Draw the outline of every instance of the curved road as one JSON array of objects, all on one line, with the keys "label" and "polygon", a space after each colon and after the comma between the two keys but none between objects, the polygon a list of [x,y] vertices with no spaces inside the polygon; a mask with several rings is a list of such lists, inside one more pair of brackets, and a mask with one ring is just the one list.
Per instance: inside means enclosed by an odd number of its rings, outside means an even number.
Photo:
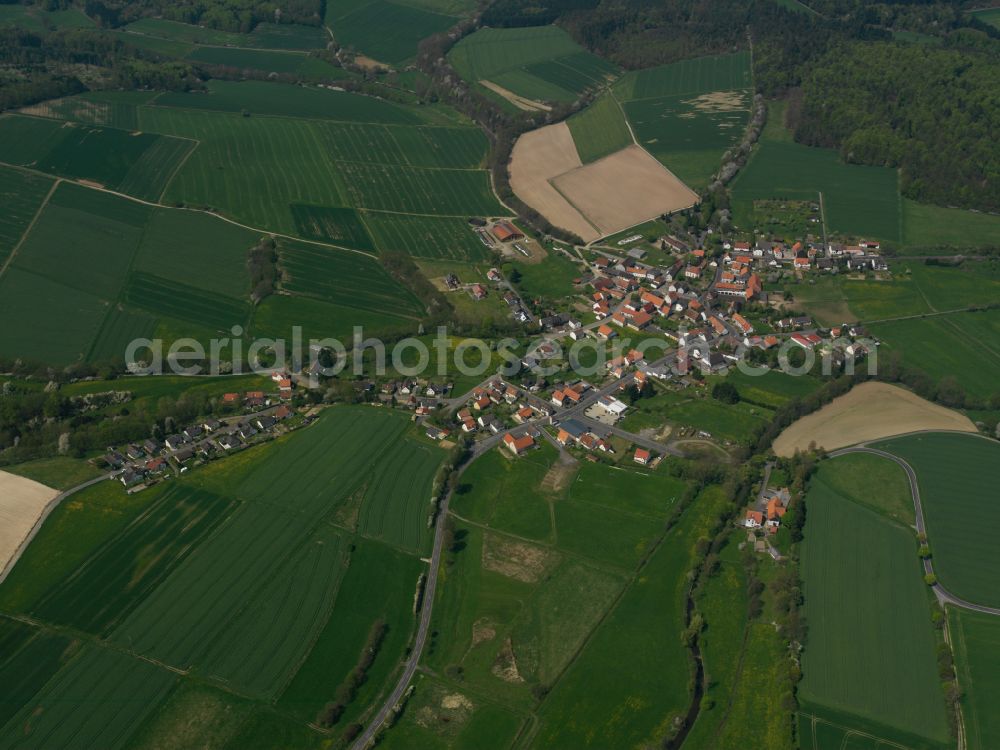
[{"label": "curved road", "polygon": [[[897,456],[886,451],[870,447],[864,443],[855,446],[830,452],[828,457],[833,458],[844,454],[861,452],[876,455],[893,461],[903,469],[908,479],[915,510],[916,526],[918,533],[926,534],[919,488],[916,473],[909,463]],[[969,602],[954,595],[943,587],[939,582],[932,587],[940,602],[947,603],[966,609],[991,615],[1000,616],[1000,608],[994,608]],[[934,574],[932,559],[924,559],[923,566],[925,574]]]}]

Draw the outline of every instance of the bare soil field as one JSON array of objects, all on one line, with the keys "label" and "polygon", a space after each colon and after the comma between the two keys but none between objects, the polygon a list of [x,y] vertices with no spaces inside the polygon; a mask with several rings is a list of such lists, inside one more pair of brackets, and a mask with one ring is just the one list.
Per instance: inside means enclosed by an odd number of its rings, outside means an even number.
[{"label": "bare soil field", "polygon": [[29,479],[0,471],[0,571],[5,571],[7,566],[29,534],[49,502],[59,494],[56,490]]},{"label": "bare soil field", "polygon": [[543,215],[554,225],[578,235],[587,243],[601,236],[598,228],[590,223],[550,182],[556,177],[583,166],[567,124],[563,122],[526,133],[517,140],[513,149],[509,167],[511,187],[520,199]]},{"label": "bare soil field", "polygon": [[964,415],[925,400],[907,390],[886,383],[868,382],[857,386],[843,396],[837,398],[817,412],[804,417],[791,425],[775,440],[773,447],[778,456],[792,456],[796,450],[806,450],[812,444],[830,450],[920,430],[950,430],[976,433],[975,425]]},{"label": "bare soil field", "polygon": [[525,111],[551,111],[552,107],[548,105],[523,97],[489,80],[480,80],[479,83],[505,99],[518,108]]},{"label": "bare soil field", "polygon": [[698,195],[637,144],[632,145],[592,163],[559,176],[553,180],[554,187],[593,224],[598,225],[602,235],[612,234],[670,212],[690,207],[698,201]]},{"label": "bare soil field", "polygon": [[538,582],[559,557],[547,549],[495,534],[487,534],[484,538],[482,553],[482,567],[508,577],[528,583]]}]

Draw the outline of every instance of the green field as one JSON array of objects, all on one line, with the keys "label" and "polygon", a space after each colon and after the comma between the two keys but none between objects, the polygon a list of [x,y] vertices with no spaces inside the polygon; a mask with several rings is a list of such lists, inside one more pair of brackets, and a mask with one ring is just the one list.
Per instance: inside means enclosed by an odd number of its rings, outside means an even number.
[{"label": "green field", "polygon": [[935,661],[935,640],[930,620],[928,599],[921,576],[913,532],[855,503],[835,488],[843,483],[834,476],[857,467],[834,460],[823,463],[812,481],[806,501],[809,510],[802,555],[806,618],[809,623],[809,637],[802,663],[803,679],[798,693],[806,711],[859,730],[882,724],[873,734],[889,740],[912,735],[923,740],[922,746],[943,747],[948,743],[948,730]]},{"label": "green field", "polygon": [[[104,482],[69,498],[54,512],[0,591],[0,609],[5,613],[32,612],[37,622],[70,627],[84,651],[61,666],[71,654],[64,642],[0,618],[0,673],[10,687],[3,709],[9,721],[0,746],[67,746],[67,738],[84,738],[87,746],[120,748],[150,715],[136,739],[137,746],[157,746],[171,730],[238,742],[240,722],[226,718],[234,711],[246,718],[253,701],[278,701],[285,718],[265,730],[296,737],[295,744],[310,745],[318,738],[308,727],[357,663],[373,623],[383,621],[389,627],[379,653],[342,718],[344,724],[362,717],[393,674],[412,635],[414,590],[423,562],[396,546],[423,553],[427,548],[426,506],[432,476],[444,452],[405,435],[409,424],[402,414],[365,407],[333,408],[310,428],[128,497],[117,483]],[[179,691],[166,698],[178,675],[149,661],[192,669],[196,680],[183,679]],[[182,730],[180,710],[196,698],[205,702]],[[91,699],[100,702],[102,722],[86,721]],[[213,683],[241,696],[228,698],[208,688]],[[392,545],[354,535],[355,529]],[[399,472],[375,468],[388,465],[404,467]],[[32,714],[37,706],[46,712],[42,720]],[[404,476],[406,487],[391,484]],[[31,715],[30,732],[21,733]],[[123,700],[138,693],[143,700]]]},{"label": "green field", "polygon": [[973,12],[972,15],[985,23],[992,25],[1000,29],[1000,8],[987,8],[989,9],[978,10]]},{"label": "green field", "polygon": [[709,528],[726,497],[715,487],[703,492],[666,537],[613,608],[591,636],[581,652],[558,681],[539,709],[540,726],[532,741],[533,747],[561,748],[638,746],[655,741],[665,730],[672,717],[683,715],[688,708],[691,659],[676,634],[683,627],[683,599],[687,582],[684,573],[692,563],[692,542]]},{"label": "green field", "polygon": [[40,208],[53,183],[48,179],[42,176],[6,167],[0,167],[0,200],[5,208],[0,220],[0,266],[5,261],[13,249],[18,243]]},{"label": "green field", "polygon": [[627,74],[614,85],[614,94],[621,103],[639,143],[681,179],[695,190],[703,189],[720,166],[723,153],[741,139],[749,116],[750,100],[750,56],[746,51],[733,54],[698,58]]},{"label": "green field", "polygon": [[951,247],[960,248],[996,247],[1000,242],[1000,216],[971,211],[920,204],[905,198],[902,202],[903,244],[908,252],[920,254],[930,248],[938,249]]},{"label": "green field", "polygon": [[942,433],[901,437],[879,445],[906,460],[917,473],[928,537],[934,556],[934,570],[941,584],[957,597],[988,606],[1000,606],[1000,595],[995,584],[1000,573],[1000,554],[992,531],[1000,521],[1000,506],[994,501],[1000,445],[975,436]]},{"label": "green field", "polygon": [[574,42],[566,32],[556,26],[536,26],[524,28],[483,28],[464,38],[450,50],[448,57],[456,71],[466,80],[473,83],[488,80],[529,99],[571,102],[583,91],[606,84],[617,72],[613,65],[585,51]]},{"label": "green field", "polygon": [[588,108],[566,120],[570,130],[582,163],[589,163],[634,143],[619,104],[611,94],[608,93],[598,97]]},{"label": "green field", "polygon": [[1000,700],[1000,617],[949,607],[948,612],[949,631],[955,655],[959,683],[963,689],[962,709],[967,747],[971,750],[986,750],[1000,744],[1000,723],[995,708]]},{"label": "green field", "polygon": [[751,157],[732,184],[735,223],[743,229],[750,229],[752,222],[752,205],[754,200],[780,198],[816,201],[821,193],[827,228],[830,232],[844,235],[877,238],[897,242],[901,241],[902,208],[896,171],[888,168],[844,164],[835,150],[808,147],[793,142],[784,125],[784,103],[771,105],[766,128]]},{"label": "green field", "polygon": [[11,26],[15,25],[31,31],[42,31],[52,27],[57,30],[93,27],[93,22],[83,12],[75,8],[70,8],[62,10],[45,10],[40,6],[31,6],[19,4],[0,5],[0,26]]},{"label": "green field", "polygon": [[457,18],[414,6],[409,3],[389,0],[366,0],[365,2],[331,3],[327,5],[326,22],[340,45],[386,64],[398,66],[415,57],[420,40],[446,30],[456,23]]},{"label": "green field", "polygon": [[456,217],[415,216],[381,212],[365,212],[364,220],[379,250],[405,252],[417,258],[448,259],[471,262],[489,260],[492,256],[490,250],[483,244],[464,219]]},{"label": "green field", "polygon": [[126,25],[125,32],[192,44],[233,47],[250,47],[279,50],[307,50],[325,48],[328,39],[321,27],[295,24],[282,24],[260,23],[248,34],[230,32],[163,19],[144,18]]},{"label": "green field", "polygon": [[54,120],[8,115],[0,119],[0,161],[75,179],[83,179],[148,200],[157,200],[174,173],[195,145],[192,140],[145,133],[131,133],[117,129],[58,122]]},{"label": "green field", "polygon": [[344,78],[342,70],[321,59],[299,52],[273,51],[219,47],[197,47],[186,55],[185,59],[193,62],[239,69],[291,75],[303,80],[328,82]]},{"label": "green field", "polygon": [[119,652],[87,645],[81,654],[60,670],[0,731],[3,747],[19,748],[82,747],[99,747],[111,750],[124,747],[130,737],[170,690],[178,677],[169,671]]},{"label": "green field", "polygon": [[[15,324],[0,331],[0,352],[56,363],[66,363],[82,357],[97,360],[122,358],[126,344],[135,337],[152,336],[161,317],[210,326],[210,330],[226,330],[236,323],[245,323],[249,314],[249,276],[246,269],[246,254],[260,236],[206,215],[154,208],[105,193],[63,182],[53,194],[0,282],[6,292],[0,302],[0,317]],[[41,309],[25,305],[30,298],[47,302]],[[30,312],[31,327],[18,326]]]}]

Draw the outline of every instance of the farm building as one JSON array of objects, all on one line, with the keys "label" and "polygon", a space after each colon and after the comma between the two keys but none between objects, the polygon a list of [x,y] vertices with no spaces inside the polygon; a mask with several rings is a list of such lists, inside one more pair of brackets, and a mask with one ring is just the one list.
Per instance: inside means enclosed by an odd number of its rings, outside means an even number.
[{"label": "farm building", "polygon": [[513,455],[520,455],[534,446],[534,440],[531,436],[527,435],[519,437],[515,437],[510,433],[506,433],[503,438],[503,443]]},{"label": "farm building", "polygon": [[491,230],[494,236],[501,242],[509,242],[524,239],[524,234],[508,221],[501,221],[494,225]]}]

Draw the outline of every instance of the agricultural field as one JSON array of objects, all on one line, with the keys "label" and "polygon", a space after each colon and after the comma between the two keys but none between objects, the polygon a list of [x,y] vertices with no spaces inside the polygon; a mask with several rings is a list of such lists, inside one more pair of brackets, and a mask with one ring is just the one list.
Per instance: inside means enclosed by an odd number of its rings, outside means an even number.
[{"label": "agricultural field", "polygon": [[732,184],[734,222],[742,229],[751,229],[754,200],[783,198],[793,200],[816,201],[821,195],[827,230],[832,233],[881,239],[896,242],[901,241],[902,205],[896,171],[888,168],[844,164],[835,150],[808,147],[794,142],[784,123],[785,107],[783,103],[773,103],[770,108],[767,125],[749,160]]},{"label": "agricultural field", "polygon": [[23,748],[80,747],[99,747],[115,750],[124,746],[143,721],[172,688],[178,677],[172,672],[117,651],[86,645],[81,654],[59,670],[52,678],[0,731],[6,746]]},{"label": "agricultural field", "polygon": [[1000,722],[995,709],[1000,699],[1000,618],[949,606],[948,613],[949,632],[955,655],[959,683],[963,689],[962,709],[967,747],[971,750],[986,750],[1000,744]]},{"label": "agricultural field", "polygon": [[471,228],[466,220],[458,217],[415,216],[383,212],[365,212],[364,221],[379,250],[404,252],[416,258],[475,262],[489,260],[493,255]]},{"label": "agricultural field", "polygon": [[938,250],[946,247],[963,248],[995,247],[1000,241],[1000,216],[958,209],[941,207],[923,204],[904,198],[902,203],[903,213],[903,242],[904,253],[920,254],[930,249]]},{"label": "agricultural field", "polygon": [[444,31],[454,25],[458,18],[418,6],[414,3],[385,0],[364,0],[360,2],[327,4],[325,21],[339,44],[378,62],[399,67],[416,56],[418,43],[425,38]]},{"label": "agricultural field", "polygon": [[49,100],[20,109],[19,112],[28,115],[59,120],[69,120],[86,124],[97,125],[132,131],[138,128],[137,108],[154,100],[161,93],[153,91],[93,91],[70,97]]},{"label": "agricultural field", "polygon": [[567,123],[582,163],[586,164],[611,154],[634,143],[620,106],[612,94],[606,93],[597,98],[589,107],[568,119]]},{"label": "agricultural field", "polygon": [[0,220],[0,266],[4,263],[27,229],[42,206],[54,182],[43,176],[6,167],[0,167],[0,200],[5,208]]},{"label": "agricultural field", "polygon": [[30,6],[18,4],[5,4],[0,7],[0,26],[18,26],[30,31],[42,31],[48,28],[63,29],[86,28],[94,26],[93,21],[78,9],[72,8],[61,10],[45,10],[40,6]]},{"label": "agricultural field", "polygon": [[519,96],[535,101],[572,102],[585,90],[606,85],[617,73],[617,69],[610,63],[583,50],[565,31],[553,25],[522,28],[483,28],[461,40],[449,53],[449,60],[462,77],[472,83],[491,82]]},{"label": "agricultural field", "polygon": [[802,552],[802,569],[809,638],[802,662],[803,679],[799,692],[804,711],[852,729],[863,730],[887,740],[898,740],[910,748],[909,736],[921,738],[920,747],[945,747],[950,741],[935,657],[936,642],[930,619],[929,602],[921,576],[914,532],[840,495],[829,478],[855,467],[835,459],[823,463],[812,479],[807,501],[809,510]]},{"label": "agricultural field", "polygon": [[28,478],[59,490],[66,490],[99,476],[102,472],[86,461],[65,456],[37,459],[5,467],[3,471]]},{"label": "agricultural field", "polygon": [[[0,303],[5,320],[17,321],[33,309],[32,326],[5,326],[0,335],[0,351],[60,364],[83,358],[98,360],[122,358],[126,344],[134,338],[153,335],[160,318],[185,320],[213,330],[228,330],[234,323],[244,324],[249,316],[249,280],[245,258],[259,235],[206,215],[154,208],[105,193],[64,182],[55,190],[0,281],[0,288],[7,290]],[[44,316],[37,313],[37,301],[45,299]],[[29,299],[36,300],[35,308],[26,304]]]},{"label": "agricultural field", "polygon": [[325,48],[328,38],[321,27],[295,24],[282,24],[260,23],[248,34],[230,32],[163,19],[144,18],[124,26],[124,31],[133,34],[198,45],[230,47],[247,47],[263,49],[304,51]]},{"label": "agricultural field", "polygon": [[707,532],[726,499],[718,487],[705,490],[669,532],[586,643],[583,650],[561,676],[538,710],[540,725],[532,740],[533,747],[560,748],[631,746],[655,740],[674,717],[683,715],[688,708],[691,670],[690,656],[677,636],[663,638],[663,633],[678,633],[683,627],[683,604],[686,579],[683,573],[690,567],[694,539]]},{"label": "agricultural field", "polygon": [[300,52],[272,51],[242,48],[216,47],[197,47],[185,56],[187,61],[244,70],[256,70],[264,72],[293,75],[300,79],[325,82],[334,81],[345,77],[343,70],[319,58]]},{"label": "agricultural field", "polygon": [[193,140],[147,133],[131,133],[123,130],[14,115],[0,116],[0,157],[1,161],[118,190],[142,199],[156,201],[177,169],[195,146]]},{"label": "agricultural field", "polygon": [[880,444],[881,448],[901,457],[911,465],[917,474],[929,542],[934,553],[934,571],[943,586],[958,597],[987,606],[1000,606],[996,583],[1000,570],[1000,555],[992,531],[1000,521],[1000,506],[995,501],[995,489],[1000,461],[1000,446],[979,436],[942,433],[906,436]]},{"label": "agricultural field", "polygon": [[747,51],[734,54],[699,58],[626,74],[615,84],[613,91],[624,110],[638,143],[642,146],[689,186],[697,190],[703,189],[720,166],[723,153],[742,138],[750,111],[750,59]]}]

